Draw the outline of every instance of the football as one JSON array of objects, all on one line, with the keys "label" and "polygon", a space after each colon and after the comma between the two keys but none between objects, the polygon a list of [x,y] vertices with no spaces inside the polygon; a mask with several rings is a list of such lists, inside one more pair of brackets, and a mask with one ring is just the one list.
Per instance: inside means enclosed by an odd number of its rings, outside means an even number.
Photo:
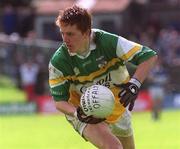
[{"label": "football", "polygon": [[92,85],[91,87],[87,88],[84,94],[82,94],[80,101],[80,105],[83,111],[87,116],[91,115],[97,118],[105,118],[111,114],[114,108],[115,102],[115,98],[113,94],[110,89],[104,86],[100,85]]}]

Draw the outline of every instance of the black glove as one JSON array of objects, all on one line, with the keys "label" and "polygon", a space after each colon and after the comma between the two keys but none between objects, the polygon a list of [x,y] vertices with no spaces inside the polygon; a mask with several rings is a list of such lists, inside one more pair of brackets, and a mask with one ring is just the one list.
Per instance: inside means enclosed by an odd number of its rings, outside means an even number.
[{"label": "black glove", "polygon": [[77,111],[77,118],[82,122],[92,124],[96,124],[101,122],[105,120],[105,118],[101,119],[103,118],[96,118],[91,115],[89,116],[86,115],[80,107],[78,107],[76,113]]},{"label": "black glove", "polygon": [[119,85],[115,84],[115,86],[117,86],[121,88],[122,89],[119,94],[120,99],[120,103],[125,107],[127,107],[129,105],[128,109],[130,110],[128,111],[132,111],[134,106],[135,101],[138,95],[141,84],[137,79],[132,78],[129,82],[125,84],[121,84]]}]

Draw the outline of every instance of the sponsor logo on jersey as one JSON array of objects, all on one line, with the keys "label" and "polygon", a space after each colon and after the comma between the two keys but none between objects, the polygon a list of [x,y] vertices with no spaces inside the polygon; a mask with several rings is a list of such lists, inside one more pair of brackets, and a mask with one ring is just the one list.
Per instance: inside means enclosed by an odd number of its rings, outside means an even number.
[{"label": "sponsor logo on jersey", "polygon": [[112,73],[108,73],[105,77],[105,78],[100,79],[94,83],[97,85],[102,85],[107,87],[110,88],[110,82],[112,81],[111,74]]},{"label": "sponsor logo on jersey", "polygon": [[59,91],[55,91],[51,89],[52,90],[50,90],[52,95],[63,95],[63,93]]},{"label": "sponsor logo on jersey", "polygon": [[[95,84],[98,85],[102,85],[106,87],[110,88],[110,82],[112,81],[111,74],[112,73],[108,73],[105,77],[98,80],[93,83],[95,86]],[[85,92],[88,86],[83,86],[80,88],[80,92],[83,93]]]},{"label": "sponsor logo on jersey", "polygon": [[108,63],[106,62],[108,61],[104,60],[104,56],[99,56],[101,57],[96,58],[97,64],[98,62],[98,67],[101,68],[102,68]]}]

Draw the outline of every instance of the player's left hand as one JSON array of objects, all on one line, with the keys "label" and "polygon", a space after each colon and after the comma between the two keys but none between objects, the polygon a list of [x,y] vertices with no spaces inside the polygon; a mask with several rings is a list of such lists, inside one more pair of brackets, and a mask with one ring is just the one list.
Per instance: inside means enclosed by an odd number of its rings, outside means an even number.
[{"label": "player's left hand", "polygon": [[124,84],[116,85],[115,83],[115,86],[117,86],[121,88],[121,90],[119,94],[120,99],[120,103],[125,107],[127,107],[129,105],[128,109],[130,110],[128,111],[132,111],[135,103],[135,101],[138,95],[141,84],[137,79],[132,78],[128,83]]},{"label": "player's left hand", "polygon": [[105,120],[105,117],[104,119],[100,118],[96,118],[91,115],[89,116],[86,115],[80,107],[78,107],[77,110],[77,118],[82,122],[92,124],[96,124],[101,122]]}]

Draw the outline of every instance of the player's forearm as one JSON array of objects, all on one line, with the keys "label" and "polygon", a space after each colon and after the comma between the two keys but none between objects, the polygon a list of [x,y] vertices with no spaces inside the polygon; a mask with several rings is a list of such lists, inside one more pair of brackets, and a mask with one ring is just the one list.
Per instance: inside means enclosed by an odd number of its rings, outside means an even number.
[{"label": "player's forearm", "polygon": [[157,55],[156,55],[152,57],[146,61],[145,61],[138,66],[133,76],[133,78],[134,78],[138,79],[142,84],[148,75],[150,71],[153,67],[157,60]]},{"label": "player's forearm", "polygon": [[56,109],[65,114],[69,115],[74,116],[74,112],[76,111],[76,108],[72,105],[65,101],[58,101],[60,102],[55,102]]}]

